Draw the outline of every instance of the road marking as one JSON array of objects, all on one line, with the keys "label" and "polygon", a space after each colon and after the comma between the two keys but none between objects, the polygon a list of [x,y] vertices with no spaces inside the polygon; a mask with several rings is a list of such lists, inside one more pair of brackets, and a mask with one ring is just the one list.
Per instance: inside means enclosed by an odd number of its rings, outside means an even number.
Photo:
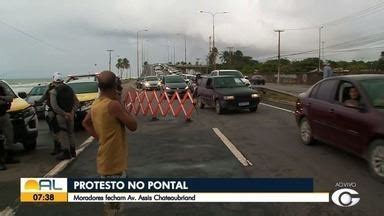
[{"label": "road marking", "polygon": [[232,153],[239,161],[243,166],[252,166],[253,164],[246,158],[244,156],[236,147],[221,131],[217,128],[212,128],[213,130],[216,134],[222,141]]},{"label": "road marking", "polygon": [[[64,160],[60,162],[46,174],[42,177],[47,178],[52,177],[56,175],[66,168],[75,158],[71,158],[71,159]],[[14,207],[7,206],[4,210],[0,211],[0,216],[13,216],[17,213],[16,212],[20,205],[20,198],[18,197],[14,202]],[[95,139],[91,136],[82,143],[76,151],[77,158],[79,156],[81,152],[85,150],[92,142]]]},{"label": "road marking", "polygon": [[273,108],[287,112],[292,113],[293,113],[295,112],[287,109],[286,109],[271,105],[263,103],[259,103],[262,105]]},{"label": "road marking", "polygon": [[[64,160],[59,163],[52,169],[46,174],[45,173],[44,177],[52,177],[56,175],[66,168],[75,158],[71,158],[71,159]],[[93,137],[90,137],[82,143],[76,151],[76,155],[78,156],[81,152],[91,144],[94,139]]]}]

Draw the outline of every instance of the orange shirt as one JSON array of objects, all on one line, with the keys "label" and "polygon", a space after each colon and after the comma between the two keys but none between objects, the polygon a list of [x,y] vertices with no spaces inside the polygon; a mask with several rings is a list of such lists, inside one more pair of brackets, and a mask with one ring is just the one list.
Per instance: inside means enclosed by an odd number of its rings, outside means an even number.
[{"label": "orange shirt", "polygon": [[97,156],[97,170],[100,175],[113,175],[121,173],[126,170],[127,166],[127,147],[125,130],[125,126],[117,119],[110,114],[108,108],[109,104],[112,100],[108,98],[104,97],[99,97],[93,102],[91,109],[91,116],[94,128],[96,132],[99,137],[99,146]]}]

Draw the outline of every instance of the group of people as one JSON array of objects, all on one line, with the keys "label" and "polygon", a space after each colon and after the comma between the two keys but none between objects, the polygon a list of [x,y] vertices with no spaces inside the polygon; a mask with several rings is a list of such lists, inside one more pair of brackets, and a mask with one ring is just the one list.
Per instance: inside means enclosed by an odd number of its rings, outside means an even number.
[{"label": "group of people", "polygon": [[[43,97],[34,103],[41,103],[46,102],[48,107],[47,122],[54,139],[54,148],[52,155],[61,154],[56,158],[59,160],[69,159],[76,156],[74,129],[74,114],[79,104],[79,102],[71,87],[65,84],[63,77],[60,73],[55,73],[53,76],[53,80],[48,86],[48,88]],[[0,86],[0,130],[2,136],[0,136],[0,170],[6,170],[7,168],[5,164],[16,163],[20,162],[13,157],[14,154],[13,149],[14,132],[10,117],[7,111],[10,109],[13,100],[13,96],[9,95],[4,88]]]}]

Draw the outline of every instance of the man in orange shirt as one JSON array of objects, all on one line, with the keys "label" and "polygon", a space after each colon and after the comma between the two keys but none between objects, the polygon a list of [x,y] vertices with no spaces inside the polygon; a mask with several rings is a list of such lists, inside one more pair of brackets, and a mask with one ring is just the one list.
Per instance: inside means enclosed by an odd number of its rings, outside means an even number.
[{"label": "man in orange shirt", "polygon": [[[112,72],[108,71],[103,71],[98,76],[98,83],[100,91],[100,95],[92,105],[91,109],[88,113],[83,121],[84,128],[94,137],[98,140],[99,144],[97,159],[97,170],[99,175],[106,178],[126,177],[127,161],[127,148],[125,128],[127,128],[131,131],[135,131],[137,128],[137,122],[124,108],[120,101],[117,90],[118,84],[116,75]],[[107,203],[104,207],[104,215],[116,215],[119,210],[119,203]]]}]

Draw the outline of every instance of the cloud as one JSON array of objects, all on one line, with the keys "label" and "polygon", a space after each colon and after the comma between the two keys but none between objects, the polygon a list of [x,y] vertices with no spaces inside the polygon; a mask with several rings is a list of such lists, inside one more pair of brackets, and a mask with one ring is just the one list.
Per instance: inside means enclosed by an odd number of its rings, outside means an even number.
[{"label": "cloud", "polygon": [[[0,1],[0,20],[15,26],[48,43],[66,51],[61,52],[45,44],[22,35],[8,27],[0,24],[0,39],[3,43],[0,55],[0,67],[10,75],[45,76],[53,71],[69,72],[74,71],[85,73],[96,69],[94,63],[100,69],[107,68],[107,57],[106,49],[114,49],[114,59],[118,55],[128,57],[132,64],[132,70],[136,71],[136,32],[141,29],[148,28],[149,32],[141,33],[150,62],[163,62],[168,60],[168,52],[173,50],[174,42],[178,61],[183,59],[184,47],[183,38],[175,34],[182,33],[187,35],[187,51],[189,61],[194,62],[196,58],[205,59],[208,49],[208,38],[212,33],[212,17],[207,14],[200,14],[199,10],[214,11],[229,11],[229,14],[217,15],[215,19],[215,37],[217,47],[221,50],[231,47],[235,47],[256,58],[276,55],[277,45],[277,35],[273,30],[316,26],[348,15],[377,4],[378,0],[340,0],[336,1],[296,0],[210,0],[164,0],[160,1],[140,0],[115,0],[107,1],[99,0],[67,1],[37,0],[32,2],[27,0]],[[384,28],[383,23],[378,21],[384,18],[383,12],[378,11],[334,26],[327,26],[322,33],[325,46],[337,44],[378,33]],[[318,29],[302,31],[287,31],[281,34],[281,46],[283,54],[318,49]],[[380,50],[370,50],[333,54],[331,49],[326,50],[326,57],[349,60],[355,58],[374,59],[378,57]],[[350,43],[348,47],[352,48],[357,45],[370,47],[371,44]],[[318,56],[316,52],[296,57],[300,58]],[[377,40],[376,45],[383,45],[383,41]]]}]

